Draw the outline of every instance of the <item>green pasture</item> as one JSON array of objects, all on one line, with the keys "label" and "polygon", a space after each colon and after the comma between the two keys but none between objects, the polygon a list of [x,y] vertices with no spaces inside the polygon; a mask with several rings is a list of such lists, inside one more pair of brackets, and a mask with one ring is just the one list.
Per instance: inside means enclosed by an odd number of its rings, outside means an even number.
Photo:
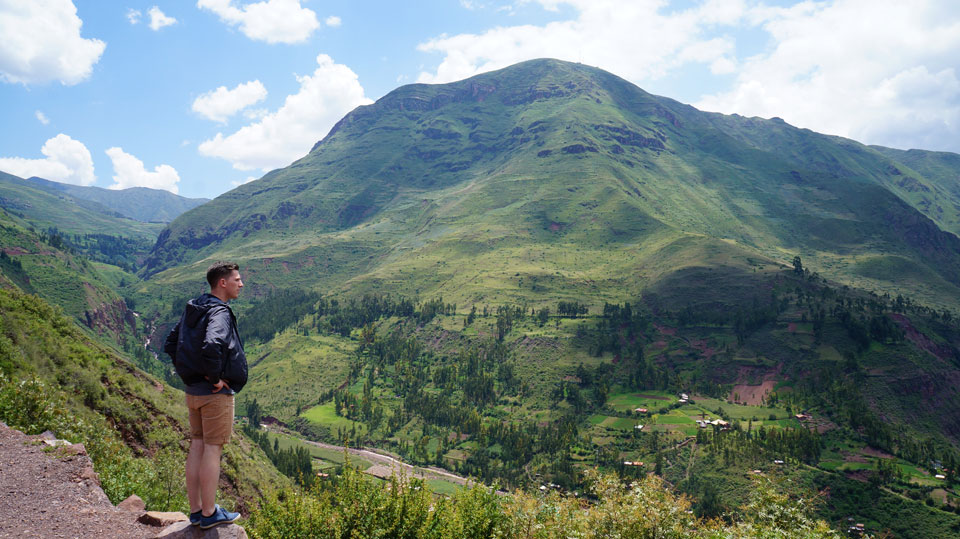
[{"label": "green pasture", "polygon": [[759,420],[769,420],[770,415],[774,414],[777,419],[787,419],[791,417],[785,409],[779,408],[733,404],[726,401],[712,398],[702,397],[695,397],[694,400],[697,406],[709,412],[713,412],[719,408],[732,420],[736,419],[742,421],[755,418]]},{"label": "green pasture", "polygon": [[651,390],[651,391],[620,393],[613,394],[608,397],[607,405],[616,410],[633,412],[637,408],[646,408],[651,413],[655,413],[660,408],[671,405],[677,401],[678,397],[673,393],[662,391]]},{"label": "green pasture", "polygon": [[464,488],[463,485],[442,479],[426,479],[425,484],[433,493],[441,495],[450,496],[455,494]]},{"label": "green pasture", "polygon": [[333,434],[340,430],[346,431],[356,428],[357,435],[360,436],[366,432],[367,428],[365,424],[361,422],[351,420],[336,414],[334,404],[332,401],[321,405],[314,406],[301,413],[301,416],[311,422],[328,428]]}]

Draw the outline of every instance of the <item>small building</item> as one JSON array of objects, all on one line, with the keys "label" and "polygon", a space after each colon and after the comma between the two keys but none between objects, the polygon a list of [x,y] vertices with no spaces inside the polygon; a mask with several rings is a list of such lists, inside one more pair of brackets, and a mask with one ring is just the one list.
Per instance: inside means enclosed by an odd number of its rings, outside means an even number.
[{"label": "small building", "polygon": [[783,465],[784,463],[784,461],[780,459],[777,459],[773,461],[774,464],[779,465]]},{"label": "small building", "polygon": [[639,425],[635,425],[634,429],[637,430],[643,430],[641,429],[645,426],[642,424],[637,424]]},{"label": "small building", "polygon": [[633,411],[639,413],[647,413],[649,409],[645,408],[637,408]]},{"label": "small building", "polygon": [[936,474],[934,477],[937,479],[942,480],[946,479],[946,476],[943,474]]}]

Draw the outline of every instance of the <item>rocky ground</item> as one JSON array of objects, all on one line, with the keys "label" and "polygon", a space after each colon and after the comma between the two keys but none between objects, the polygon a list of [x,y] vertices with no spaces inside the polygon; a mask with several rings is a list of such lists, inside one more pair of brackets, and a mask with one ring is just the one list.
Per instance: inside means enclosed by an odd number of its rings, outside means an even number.
[{"label": "rocky ground", "polygon": [[53,447],[50,443],[56,444],[53,436],[28,436],[0,422],[0,538],[107,538],[190,537],[247,537],[242,528],[235,525],[217,527],[206,532],[190,527],[181,513],[154,513],[145,511],[141,500],[133,497],[114,507],[101,489],[98,477],[82,444]]}]

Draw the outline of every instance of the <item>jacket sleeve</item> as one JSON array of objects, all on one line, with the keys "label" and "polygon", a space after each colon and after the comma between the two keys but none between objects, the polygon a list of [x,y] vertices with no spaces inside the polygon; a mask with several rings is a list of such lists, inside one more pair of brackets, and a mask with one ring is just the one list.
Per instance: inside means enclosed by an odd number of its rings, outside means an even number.
[{"label": "jacket sleeve", "polygon": [[214,307],[208,314],[208,322],[200,356],[200,372],[212,383],[217,383],[220,379],[226,357],[228,339],[230,338],[231,326],[230,311],[226,308]]},{"label": "jacket sleeve", "polygon": [[180,323],[179,320],[166,338],[163,349],[170,357],[173,362],[176,363],[176,356],[180,327]]}]

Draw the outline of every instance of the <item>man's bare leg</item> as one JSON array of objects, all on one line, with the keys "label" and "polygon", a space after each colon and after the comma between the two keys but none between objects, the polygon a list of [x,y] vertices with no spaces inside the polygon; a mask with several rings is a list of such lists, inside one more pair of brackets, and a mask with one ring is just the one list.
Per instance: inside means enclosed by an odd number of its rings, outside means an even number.
[{"label": "man's bare leg", "polygon": [[193,438],[191,442],[186,463],[186,484],[188,499],[190,506],[190,512],[194,513],[201,510],[201,490],[200,473],[204,451],[204,444],[202,439],[198,438]]},{"label": "man's bare leg", "polygon": [[201,462],[199,470],[199,490],[203,516],[211,516],[215,508],[215,499],[219,476],[222,445],[203,444]]}]

